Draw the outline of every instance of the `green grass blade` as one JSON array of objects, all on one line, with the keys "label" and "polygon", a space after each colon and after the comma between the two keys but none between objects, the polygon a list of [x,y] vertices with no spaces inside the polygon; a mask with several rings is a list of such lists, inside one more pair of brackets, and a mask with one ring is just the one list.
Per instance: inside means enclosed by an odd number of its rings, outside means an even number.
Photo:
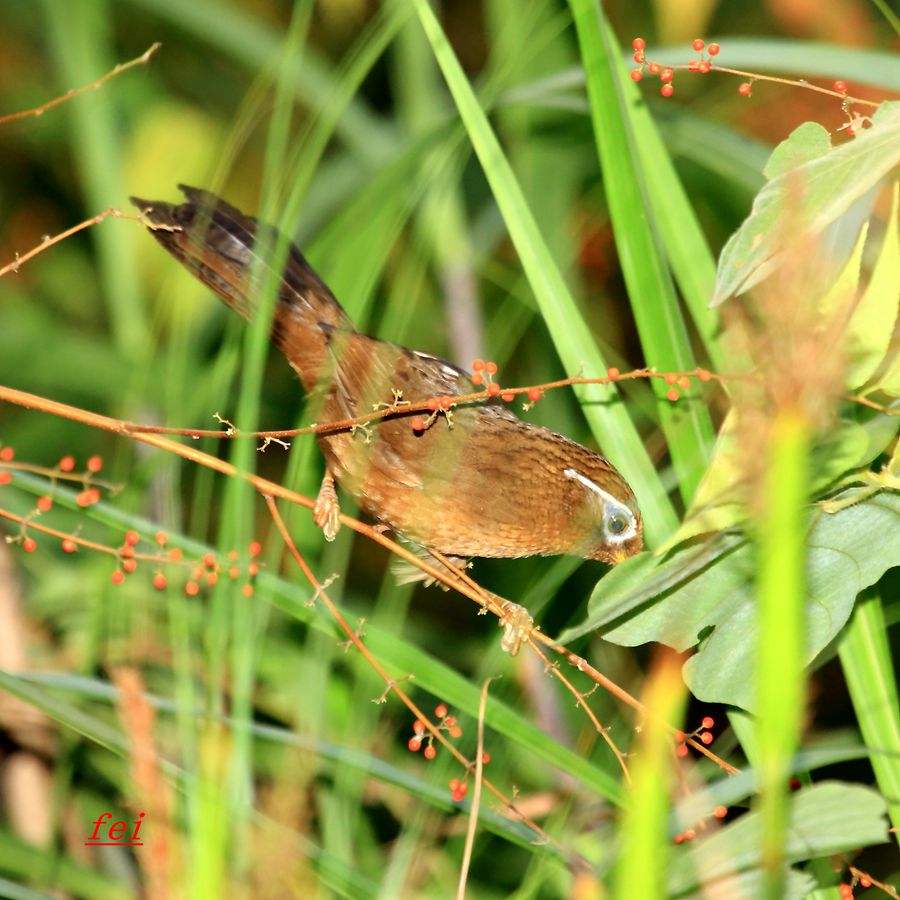
[{"label": "green grass blade", "polygon": [[838,646],[839,656],[864,742],[870,751],[870,759],[878,786],[887,803],[895,838],[900,842],[900,717],[896,684],[881,599],[875,589],[866,592],[858,599],[854,611]]},{"label": "green grass blade", "polygon": [[782,896],[785,873],[784,845],[789,813],[788,783],[791,761],[797,747],[803,712],[805,631],[803,614],[806,590],[805,513],[809,440],[808,426],[802,415],[789,410],[777,413],[769,436],[763,493],[763,509],[758,522],[758,571],[757,575],[758,613],[760,631],[757,658],[758,757],[761,794],[761,855],[767,897],[776,900]]},{"label": "green grass blade", "polygon": [[[606,365],[598,348],[588,332],[583,318],[544,240],[507,159],[434,13],[426,0],[412,0],[498,205],[563,365],[569,372],[605,373]],[[675,528],[675,514],[637,432],[615,390],[607,386],[586,386],[575,390],[583,405],[585,417],[606,454],[631,484],[641,504],[648,543],[657,544]]]},{"label": "green grass blade", "polygon": [[[651,188],[659,193],[669,188],[675,172],[653,184],[645,180],[644,163],[650,160],[634,151],[641,146],[631,124],[619,52],[599,6],[592,0],[570,0],[584,65],[595,136],[601,164],[605,192],[623,272],[647,363],[665,370],[690,370],[696,365],[663,250],[651,217],[654,211],[650,201]],[[686,391],[684,401],[674,405],[665,399],[667,387],[658,380],[653,384],[658,400],[658,412],[685,503],[689,502],[704,472],[712,444],[713,429],[706,405],[692,400],[693,391]],[[704,303],[703,293],[712,287],[704,281],[709,278],[711,262],[708,250],[701,251],[698,260],[690,260],[697,250],[696,240],[699,229],[695,229],[693,246],[676,239],[678,223],[671,215],[666,217],[667,233],[681,259],[687,255],[682,271],[693,265],[699,267],[701,282],[690,280],[692,297],[698,310]],[[716,324],[704,325],[704,331],[711,340]],[[643,137],[652,127],[651,121],[643,120]]]}]

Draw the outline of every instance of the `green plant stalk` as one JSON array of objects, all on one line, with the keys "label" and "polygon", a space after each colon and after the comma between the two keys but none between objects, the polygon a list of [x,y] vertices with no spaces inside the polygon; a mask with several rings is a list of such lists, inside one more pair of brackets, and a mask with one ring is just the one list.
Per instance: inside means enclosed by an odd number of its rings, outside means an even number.
[{"label": "green plant stalk", "polygon": [[[616,245],[637,328],[647,363],[664,370],[688,371],[696,366],[687,331],[657,229],[641,155],[631,120],[618,48],[600,7],[594,0],[569,0],[577,31],[585,73],[593,127]],[[696,387],[686,389],[682,402],[672,403],[665,398],[667,387],[659,380],[652,385],[657,397],[657,409],[684,501],[689,503],[704,473],[713,442],[712,423],[706,405],[695,401]]]},{"label": "green plant stalk", "polygon": [[622,900],[634,898],[653,898],[665,896],[666,866],[669,844],[667,830],[672,774],[672,740],[665,723],[682,722],[686,693],[680,670],[681,660],[674,652],[666,651],[651,673],[645,699],[649,713],[643,723],[637,753],[629,760],[632,780],[629,798],[620,827],[621,841],[615,875],[613,896]]},{"label": "green plant stalk", "polygon": [[762,489],[762,505],[757,524],[758,571],[757,578],[759,645],[757,652],[757,718],[761,825],[761,859],[764,872],[765,896],[775,900],[783,895],[785,872],[784,844],[788,815],[788,781],[792,758],[797,748],[802,718],[805,686],[803,661],[805,649],[804,608],[806,589],[805,557],[806,503],[808,488],[808,460],[811,438],[809,424],[803,412],[789,407],[776,412],[768,437]]},{"label": "green plant stalk", "polygon": [[864,742],[870,751],[870,760],[878,786],[887,803],[895,840],[900,841],[900,717],[897,691],[882,602],[877,590],[873,588],[863,593],[859,599],[838,646],[840,660]]},{"label": "green plant stalk", "polygon": [[[544,240],[508,161],[434,13],[426,0],[412,0],[483,169],[562,362],[568,371],[605,372],[606,364],[581,315]],[[637,431],[615,390],[607,386],[587,386],[575,391],[591,429],[607,455],[629,482],[637,495],[643,512],[646,538],[650,545],[659,543],[675,529],[675,513]]]}]

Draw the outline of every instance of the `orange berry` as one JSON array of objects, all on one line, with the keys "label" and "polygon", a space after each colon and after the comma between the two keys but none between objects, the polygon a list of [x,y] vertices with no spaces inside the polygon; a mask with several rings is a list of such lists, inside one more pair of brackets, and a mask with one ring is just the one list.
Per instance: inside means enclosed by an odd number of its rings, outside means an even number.
[{"label": "orange berry", "polygon": [[117,586],[122,584],[125,579],[125,575],[121,570],[117,569],[111,575],[111,580],[112,584]]},{"label": "orange berry", "polygon": [[640,82],[643,78],[643,71],[639,68],[631,70],[630,75],[631,80],[636,83]]},{"label": "orange berry", "polygon": [[134,556],[134,550],[132,546],[125,544],[119,550],[119,555],[125,558],[129,558]]},{"label": "orange berry", "polygon": [[22,547],[25,552],[30,554],[35,552],[37,548],[37,543],[34,539],[30,537],[25,537],[22,542]]},{"label": "orange berry", "polygon": [[689,751],[687,744],[681,742],[676,749],[676,753],[678,757],[683,758],[687,756]]},{"label": "orange berry", "polygon": [[690,380],[688,376],[681,376],[678,380],[678,384],[681,388],[687,390],[690,386]]},{"label": "orange berry", "polygon": [[262,550],[261,544],[257,541],[252,541],[249,546],[249,555],[252,557],[257,557],[261,554]]},{"label": "orange berry", "polygon": [[61,471],[66,473],[73,471],[76,465],[76,462],[73,456],[67,455],[60,460],[57,467]]},{"label": "orange berry", "polygon": [[722,819],[726,817],[728,811],[726,807],[722,805],[718,805],[720,806],[716,806],[713,812],[713,816],[718,819]]},{"label": "orange berry", "polygon": [[454,727],[457,723],[456,716],[446,715],[442,718],[444,718],[444,724],[449,728]]},{"label": "orange berry", "polygon": [[134,558],[131,558],[123,560],[122,565],[123,570],[128,574],[132,574],[137,568],[137,562]]},{"label": "orange berry", "polygon": [[248,566],[248,573],[250,577],[256,577],[259,572],[259,565],[256,563],[250,563]]},{"label": "orange berry", "polygon": [[633,54],[633,58],[634,62],[639,63],[643,63],[645,60],[645,56],[643,51],[635,51]]},{"label": "orange berry", "polygon": [[249,599],[253,596],[254,592],[254,588],[252,584],[247,583],[242,586],[242,593],[244,597]]},{"label": "orange berry", "polygon": [[191,576],[193,580],[198,581],[203,578],[204,572],[203,567],[198,565],[193,568]]},{"label": "orange berry", "polygon": [[841,80],[836,80],[834,83],[834,91],[841,93],[847,93],[847,86],[845,81]]},{"label": "orange berry", "polygon": [[454,802],[461,802],[465,797],[467,793],[467,787],[464,783],[460,783],[456,789],[451,791],[451,797]]},{"label": "orange berry", "polygon": [[684,840],[689,841],[693,840],[696,836],[696,831],[693,829],[687,829],[683,834]]},{"label": "orange berry", "polygon": [[657,63],[653,62],[649,64],[648,69],[651,75],[658,75],[661,70],[661,66]]},{"label": "orange berry", "polygon": [[715,56],[719,54],[720,50],[720,45],[714,42],[710,44],[707,48],[707,53],[711,56]]},{"label": "orange berry", "polygon": [[440,702],[435,708],[435,715],[440,718],[446,717],[448,713],[448,709],[446,705]]},{"label": "orange berry", "polygon": [[661,71],[659,78],[663,82],[671,82],[674,76],[674,71],[670,68],[666,68]]},{"label": "orange berry", "polygon": [[228,569],[228,576],[230,580],[235,580],[240,576],[240,571],[238,567],[233,566]]},{"label": "orange berry", "polygon": [[171,549],[168,554],[170,560],[174,562],[179,562],[183,557],[183,553],[181,549],[176,547]]},{"label": "orange berry", "polygon": [[217,584],[218,580],[218,574],[214,571],[206,574],[206,582],[208,586],[213,587]]},{"label": "orange berry", "polygon": [[709,716],[705,716],[701,721],[701,727],[704,729],[710,729],[714,727],[715,721],[713,717]]},{"label": "orange berry", "polygon": [[449,733],[452,738],[457,739],[462,736],[462,730],[457,724],[449,729]]},{"label": "orange berry", "polygon": [[473,361],[472,366],[472,370],[475,372],[479,372],[485,370],[485,364],[484,360],[478,358]]},{"label": "orange berry", "polygon": [[420,735],[425,733],[426,728],[425,723],[420,720],[416,720],[413,724],[413,730],[416,734]]},{"label": "orange berry", "polygon": [[684,842],[684,837],[682,833],[680,833],[675,835],[674,839],[673,839],[675,844],[680,844]]},{"label": "orange berry", "polygon": [[700,63],[698,60],[691,60],[688,64],[688,71],[695,72],[699,71]]},{"label": "orange berry", "polygon": [[10,472],[6,471],[0,471],[0,486],[6,485],[10,484],[12,480],[12,476]]},{"label": "orange berry", "polygon": [[491,760],[491,755],[487,751],[483,751],[482,756],[482,764],[485,765],[489,764]]},{"label": "orange berry", "polygon": [[63,552],[70,554],[76,552],[77,548],[77,545],[74,540],[67,538],[62,540],[61,545]]},{"label": "orange berry", "polygon": [[140,536],[135,530],[130,530],[125,533],[124,540],[126,544],[133,547],[138,544],[140,540]]},{"label": "orange berry", "polygon": [[705,40],[697,38],[692,41],[692,46],[695,51],[698,52],[702,51],[705,45]]},{"label": "orange berry", "polygon": [[436,756],[437,752],[435,747],[431,744],[427,745],[423,752],[424,757],[428,760],[433,760]]},{"label": "orange berry", "polygon": [[49,512],[53,504],[52,498],[48,495],[44,495],[39,497],[36,503],[37,508],[42,512]]},{"label": "orange berry", "polygon": [[168,540],[168,537],[166,533],[162,531],[158,531],[155,536],[155,540],[157,544],[161,547],[165,546]]},{"label": "orange berry", "polygon": [[480,372],[476,372],[471,375],[471,379],[472,384],[478,386],[482,385],[484,380],[483,376]]},{"label": "orange berry", "polygon": [[675,384],[677,377],[676,375],[671,373],[667,373],[664,378],[666,384],[671,385]]},{"label": "orange berry", "polygon": [[14,459],[15,453],[14,449],[9,446],[4,446],[0,451],[0,461],[5,462],[10,462]]},{"label": "orange berry", "polygon": [[88,488],[79,493],[76,497],[76,503],[79,507],[84,508],[92,505],[98,502],[100,498],[100,492],[95,488]]},{"label": "orange berry", "polygon": [[707,370],[701,368],[697,370],[697,375],[698,379],[702,382],[708,382],[711,378],[711,373]]},{"label": "orange berry", "polygon": [[86,465],[87,470],[92,473],[97,473],[103,469],[103,460],[101,456],[97,455],[93,455],[87,460]]},{"label": "orange berry", "polygon": [[679,730],[674,733],[674,737],[677,743],[684,743],[686,737],[684,733]]},{"label": "orange berry", "polygon": [[703,744],[708,746],[712,743],[714,739],[712,733],[708,731],[705,731],[700,734],[700,739]]},{"label": "orange berry", "polygon": [[167,577],[162,573],[159,572],[154,575],[152,582],[154,588],[159,591],[165,590],[167,586]]},{"label": "orange berry", "polygon": [[501,393],[500,385],[495,382],[489,385],[487,389],[489,396],[495,397]]},{"label": "orange berry", "polygon": [[536,403],[541,399],[542,395],[542,390],[538,388],[530,388],[528,392],[528,398],[531,403]]},{"label": "orange berry", "polygon": [[646,47],[646,41],[641,37],[635,37],[632,42],[632,47],[634,51],[640,50],[644,50]]},{"label": "orange berry", "polygon": [[510,403],[515,399],[515,393],[508,391],[504,391],[501,395],[501,399],[505,402]]},{"label": "orange berry", "polygon": [[701,60],[698,64],[698,71],[702,74],[707,74],[711,69],[711,63],[707,60]]},{"label": "orange berry", "polygon": [[202,560],[204,565],[208,568],[214,568],[216,565],[216,559],[214,553],[208,553],[204,555]]},{"label": "orange berry", "polygon": [[674,388],[670,388],[666,394],[666,398],[671,402],[675,402],[679,399],[680,395],[678,390]]},{"label": "orange berry", "polygon": [[485,363],[485,371],[490,375],[495,375],[498,371],[498,367],[496,363],[497,362],[489,361]]},{"label": "orange berry", "polygon": [[408,748],[411,752],[418,752],[421,747],[421,739],[417,737],[413,737],[409,739],[407,744]]},{"label": "orange berry", "polygon": [[752,90],[752,84],[749,82],[742,82],[738,88],[738,92],[741,96],[746,97],[751,96]]},{"label": "orange berry", "polygon": [[674,93],[674,87],[670,84],[664,84],[659,91],[661,95],[666,98],[670,98]]},{"label": "orange berry", "polygon": [[231,561],[236,561],[239,555],[236,550],[232,549],[228,554],[228,559]]},{"label": "orange berry", "polygon": [[430,398],[427,403],[427,408],[432,412],[436,411],[440,408],[441,404],[439,398]]},{"label": "orange berry", "polygon": [[200,590],[200,586],[197,582],[193,580],[189,580],[185,585],[184,590],[186,595],[190,597],[195,597],[199,594]]}]

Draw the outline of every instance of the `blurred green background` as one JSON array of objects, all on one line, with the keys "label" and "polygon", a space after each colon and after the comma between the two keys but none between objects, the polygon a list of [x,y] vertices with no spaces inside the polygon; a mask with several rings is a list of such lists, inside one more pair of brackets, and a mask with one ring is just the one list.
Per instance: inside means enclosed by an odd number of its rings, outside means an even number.
[{"label": "blurred green background", "polygon": [[[303,604],[310,590],[291,570],[275,585],[280,548],[274,539],[264,555],[269,573],[250,602],[225,584],[189,600],[178,588],[155,592],[144,569],[115,588],[110,560],[81,551],[74,559],[44,540],[34,556],[0,544],[1,669],[59,674],[4,684],[32,705],[0,704],[0,877],[66,896],[126,896],[167,883],[173,896],[449,896],[456,879],[466,817],[452,812],[447,781],[460,774],[441,752],[431,764],[405,750],[412,723],[400,704],[373,705],[383,686],[353,653],[342,652],[327,621]],[[361,330],[467,364],[478,355],[498,361],[505,384],[532,384],[567,375],[412,5],[405,2],[230,0],[5,0],[0,16],[0,114],[37,105],[163,43],[154,60],[59,108],[0,128],[0,265],[54,233],[135,195],[174,201],[178,182],[212,188],[249,213],[266,210],[292,234]],[[0,383],[129,420],[208,428],[216,412],[244,427],[284,428],[308,420],[296,378],[276,351],[254,362],[244,325],[157,247],[136,222],[108,218],[0,279]],[[515,716],[491,741],[489,774],[551,832],[605,869],[611,866],[617,763],[566,694],[526,655],[513,660],[500,654],[496,627],[455,594],[396,587],[384,552],[345,530],[327,546],[305,512],[291,510],[287,521],[320,578],[340,574],[330,590],[351,618],[365,617],[369,638],[428,709],[439,699],[464,709],[462,747],[472,753],[477,686],[486,675],[503,674],[490,690]],[[614,244],[569,8],[556,0],[452,0],[436,5],[448,38],[492,121],[548,247],[607,362],[624,370],[645,362]],[[726,66],[846,80],[859,97],[885,97],[880,55],[899,42],[877,4],[859,0],[667,1],[604,4],[621,46],[640,34],[666,58],[684,59],[692,37],[715,36]],[[170,531],[190,555],[266,539],[270,527],[262,505],[215,476],[124,440],[44,415],[1,406],[0,437],[22,460],[51,467],[64,455],[104,457],[104,476],[123,489],[87,517],[62,501],[53,524],[116,545],[126,527]],[[834,129],[844,121],[837,103],[807,92],[760,84],[749,101],[738,96],[735,78],[680,78],[673,101],[648,85],[643,94],[714,254],[749,212],[771,146],[808,118]],[[471,896],[594,896],[601,882],[576,878],[551,849],[533,847],[520,828],[495,813],[475,847]],[[602,567],[570,560],[481,561],[473,572],[482,584],[529,606],[551,635],[578,621]],[[134,668],[157,703],[155,741],[173,768],[161,767],[159,797],[132,771],[134,735],[108,684]],[[164,850],[137,859],[121,848],[84,848],[89,822],[107,808],[129,818],[152,802]],[[310,496],[316,492],[323,466],[313,441],[300,439],[291,450],[238,448],[238,459]],[[684,509],[651,389],[636,383],[625,390],[629,411],[677,511]],[[839,670],[833,661],[814,676],[811,733],[834,736],[855,722]],[[526,416],[594,447],[597,443],[572,392],[557,390]],[[617,681],[639,694],[650,654],[591,640],[586,653]],[[627,749],[634,723],[600,692],[594,708]],[[2,505],[24,514],[44,487],[23,478]],[[835,772],[871,782],[867,763],[851,761]],[[724,413],[724,397],[713,391],[706,401],[716,426]],[[258,394],[248,389],[247,352],[262,381]],[[694,703],[688,720],[722,714]],[[234,448],[205,440],[203,448],[227,457]],[[690,332],[700,363],[710,362],[699,336]]]}]

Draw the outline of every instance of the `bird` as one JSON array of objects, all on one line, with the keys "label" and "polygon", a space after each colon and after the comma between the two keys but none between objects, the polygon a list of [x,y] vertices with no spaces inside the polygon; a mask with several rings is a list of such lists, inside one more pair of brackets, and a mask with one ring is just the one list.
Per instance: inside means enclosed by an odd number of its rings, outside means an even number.
[{"label": "bird", "polygon": [[[327,539],[334,540],[339,524],[338,483],[383,530],[390,530],[439,570],[445,567],[440,557],[465,568],[472,559],[570,555],[615,565],[642,550],[643,522],[633,490],[610,462],[598,453],[547,428],[521,420],[499,397],[456,405],[452,398],[480,391],[468,372],[441,357],[359,333],[335,296],[294,244],[289,242],[282,269],[275,275],[268,261],[282,239],[276,229],[245,214],[211,192],[180,184],[184,203],[131,198],[153,238],[237,313],[250,320],[258,306],[262,271],[274,276],[277,285],[271,336],[308,393],[320,403],[319,422],[336,422],[359,418],[381,406],[390,413],[365,425],[316,435],[326,463],[313,517]],[[515,653],[531,625],[531,616],[517,604],[505,601],[503,648]],[[437,408],[427,419],[403,406],[428,400]]]}]

